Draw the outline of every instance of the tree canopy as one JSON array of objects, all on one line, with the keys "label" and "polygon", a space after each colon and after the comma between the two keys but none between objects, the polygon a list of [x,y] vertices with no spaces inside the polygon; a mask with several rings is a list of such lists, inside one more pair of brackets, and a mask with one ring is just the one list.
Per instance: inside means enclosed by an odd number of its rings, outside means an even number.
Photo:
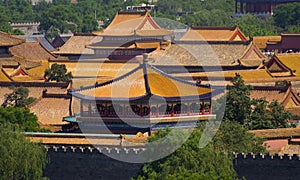
[{"label": "tree canopy", "polygon": [[[4,0],[0,2],[0,30],[7,32],[12,32],[12,28],[8,26],[10,22],[16,23],[23,22],[41,22],[41,30],[45,32],[58,33],[62,33],[70,31],[87,32],[91,32],[99,29],[97,21],[103,21],[105,25],[109,24],[119,8],[124,8],[129,5],[137,5],[141,3],[147,3],[147,1],[139,0],[78,0],[78,3],[70,3],[70,0],[54,0],[52,4],[41,0],[37,5],[31,5],[28,0]],[[280,5],[274,9],[274,17],[270,17],[265,19],[261,19],[249,14],[242,17],[233,18],[235,5],[233,0],[225,0],[203,1],[189,0],[185,1],[179,0],[160,0],[154,3],[158,7],[157,11],[151,12],[153,16],[157,16],[163,18],[167,18],[187,25],[216,26],[230,26],[238,24],[246,36],[253,35],[276,35],[283,31],[295,33],[300,32],[299,15],[299,3],[292,3]],[[50,30],[54,28],[56,30]]]},{"label": "tree canopy", "polygon": [[[252,152],[257,153],[264,153],[265,149],[262,145],[262,139],[254,137],[254,135],[246,131],[248,130],[236,122],[223,121],[218,131],[216,128],[217,133],[211,142],[203,148],[199,148],[199,140],[203,135],[204,124],[201,123],[197,129],[193,131],[188,140],[173,153],[166,157],[159,160],[147,163],[143,165],[138,175],[135,179],[212,179],[237,179],[236,174],[233,168],[232,152],[243,152],[248,153]],[[171,130],[176,132],[168,138],[165,137],[170,134],[171,129],[166,129],[164,130],[158,130],[154,135],[149,138],[150,143],[146,145],[148,149],[145,151],[154,151],[148,154],[154,153],[158,151],[168,151],[171,146],[178,143],[178,139],[181,139],[187,131],[179,130]],[[166,144],[162,147],[161,143],[157,144],[154,143],[161,138],[166,138]]]},{"label": "tree canopy", "polygon": [[44,78],[48,81],[64,82],[68,82],[72,77],[72,76],[71,72],[67,72],[66,66],[63,64],[59,65],[61,64],[54,63],[56,64],[52,64],[50,69],[48,69],[45,71]]},{"label": "tree canopy", "polygon": [[241,76],[235,76],[232,80],[233,87],[231,87],[226,95],[227,98],[225,110],[224,119],[230,121],[234,121],[239,123],[249,129],[260,129],[283,128],[290,127],[288,120],[292,119],[292,114],[286,111],[282,105],[277,101],[267,102],[264,98],[254,99],[250,99],[250,93],[252,86],[245,84]]},{"label": "tree canopy", "polygon": [[32,113],[27,109],[18,108],[14,107],[9,107],[3,108],[5,107],[0,107],[0,124],[10,123],[11,124],[17,125],[20,129],[25,131],[28,132],[32,132],[41,131],[40,127],[37,121],[38,121],[38,119],[36,115]]},{"label": "tree canopy", "polygon": [[[30,142],[29,140],[25,138],[24,134],[21,134],[19,129],[15,126],[0,122],[0,150],[1,154],[0,163],[0,179],[42,179],[43,172],[42,172],[46,165],[47,161],[47,157],[45,148],[39,144]],[[0,111],[4,110],[0,107]]]},{"label": "tree canopy", "polygon": [[25,108],[35,100],[35,98],[31,97],[27,97],[29,96],[29,92],[28,88],[22,86],[18,87],[17,87],[12,86],[8,88],[14,91],[13,92],[5,95],[5,100],[2,106],[6,107],[10,106],[17,107]]}]

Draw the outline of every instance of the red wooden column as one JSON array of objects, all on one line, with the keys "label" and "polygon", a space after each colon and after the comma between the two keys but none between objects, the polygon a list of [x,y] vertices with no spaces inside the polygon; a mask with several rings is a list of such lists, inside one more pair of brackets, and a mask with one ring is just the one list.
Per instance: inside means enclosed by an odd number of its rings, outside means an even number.
[{"label": "red wooden column", "polygon": [[187,115],[190,116],[190,103],[188,103],[187,106]]},{"label": "red wooden column", "polygon": [[244,3],[240,2],[240,13],[244,14],[242,13],[244,13],[243,8],[243,4]]},{"label": "red wooden column", "polygon": [[89,104],[88,107],[88,115],[91,116],[91,104]]},{"label": "red wooden column", "polygon": [[140,105],[140,115],[142,118],[143,114],[143,107],[141,103]]},{"label": "red wooden column", "polygon": [[148,112],[150,119],[152,117],[151,106],[152,105],[148,105]]},{"label": "red wooden column", "polygon": [[204,105],[204,100],[202,100],[202,104],[201,113],[203,116],[205,113],[205,109],[204,107],[205,103]]},{"label": "red wooden column", "polygon": [[174,104],[172,102],[171,107],[171,117],[174,117]]},{"label": "red wooden column", "polygon": [[105,103],[105,107],[104,114],[107,118],[108,115],[108,107],[107,103]]}]

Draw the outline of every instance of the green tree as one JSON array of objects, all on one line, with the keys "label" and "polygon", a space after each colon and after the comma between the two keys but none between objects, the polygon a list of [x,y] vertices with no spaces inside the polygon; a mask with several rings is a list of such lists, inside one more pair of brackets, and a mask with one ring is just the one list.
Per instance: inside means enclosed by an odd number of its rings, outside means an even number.
[{"label": "green tree", "polygon": [[292,118],[292,114],[286,111],[282,105],[277,101],[271,101],[273,102],[269,103],[268,107],[270,114],[270,115],[272,119],[272,123],[276,125],[276,126],[280,128],[284,128],[289,127],[289,123],[288,125],[287,120],[288,120]]},{"label": "green tree", "polygon": [[[245,85],[243,80],[241,76],[237,76],[232,79],[233,87],[229,89],[226,95],[227,99],[226,104],[224,116],[224,120],[238,122],[245,127],[249,129],[259,129],[282,128],[289,127],[288,120],[292,118],[292,114],[286,111],[282,105],[277,101],[268,102],[264,98],[256,99],[250,99],[250,92],[252,87],[248,85]],[[221,105],[218,105],[219,100],[216,100],[216,104],[221,107]]]},{"label": "green tree", "polygon": [[84,16],[82,24],[79,28],[81,29],[81,32],[92,32],[98,29],[98,23],[96,19],[92,16],[87,15],[85,16]]},{"label": "green tree", "polygon": [[226,120],[222,121],[221,125],[213,140],[214,147],[219,150],[223,152],[227,152],[229,154],[233,152],[256,153],[262,153],[266,152],[266,151],[265,147],[261,146],[263,143],[263,139],[254,136],[254,134],[248,132],[248,129],[237,122],[234,122]]},{"label": "green tree", "polygon": [[41,22],[40,27],[43,30],[47,32],[50,28],[54,28],[58,29],[61,33],[65,33],[69,31],[75,31],[77,27],[76,28],[76,24],[80,21],[78,17],[71,7],[71,6],[62,5],[58,5],[56,6],[52,6],[41,14],[41,19],[38,20]]},{"label": "green tree", "polygon": [[285,4],[282,4],[277,6],[274,10],[274,18],[276,25],[286,30],[289,27],[287,26],[296,25],[300,25],[300,3],[289,3]]},{"label": "green tree", "polygon": [[235,20],[242,32],[247,36],[258,36],[273,35],[277,35],[280,29],[276,27],[274,21],[273,17],[269,17],[265,19],[262,19],[252,14],[248,14],[246,15],[235,19]]},{"label": "green tree", "polygon": [[[265,147],[261,146],[263,141],[247,131],[248,130],[237,122],[223,121],[219,129],[210,129],[213,131],[218,131],[212,141],[205,148],[199,148],[199,141],[202,136],[204,136],[203,131],[205,127],[205,123],[200,123],[198,128],[194,130],[186,142],[172,154],[162,159],[144,164],[141,169],[138,175],[135,179],[236,179],[236,174],[233,168],[232,152],[257,153],[262,153],[266,152]],[[149,137],[150,144],[147,144],[146,154],[151,156],[154,153],[165,151],[170,152],[173,146],[182,141],[187,132],[182,130],[171,130],[168,128],[164,130],[158,130],[153,136]],[[164,144],[162,147],[161,143],[157,143],[155,142],[164,137]],[[170,133],[175,131],[175,133]]]},{"label": "green tree", "polygon": [[25,138],[24,134],[21,134],[19,130],[15,126],[4,124],[1,121],[0,126],[0,150],[1,154],[0,163],[0,175],[1,179],[42,179],[42,172],[48,162],[45,148],[40,144],[30,142],[29,140]]},{"label": "green tree", "polygon": [[292,118],[292,114],[286,111],[282,105],[277,101],[268,102],[263,98],[259,98],[261,99],[253,99],[252,102],[252,111],[250,117],[248,121],[245,125],[249,129],[267,129],[282,128],[286,128],[291,126],[288,124],[288,120]]},{"label": "green tree", "polygon": [[64,82],[68,82],[72,77],[71,71],[67,73],[67,71],[66,66],[63,64],[60,65],[56,63],[54,64],[52,64],[50,69],[48,69],[45,71],[44,78],[48,81]]},{"label": "green tree", "polygon": [[[231,159],[224,153],[214,149],[212,143],[203,148],[198,148],[199,142],[202,132],[198,130],[193,132],[188,140],[179,148],[172,154],[162,159],[152,162],[144,164],[138,176],[136,179],[180,179],[192,178],[203,179],[235,179],[236,176]],[[178,133],[170,138],[167,138],[168,144],[176,144],[178,140],[182,138],[182,133],[186,133],[177,129]],[[165,135],[169,133],[169,130],[159,130],[153,137],[149,138],[152,143],[157,139],[165,137]],[[147,151],[156,150],[163,150],[168,149],[167,145],[163,147],[160,147],[160,144],[155,145],[151,144],[147,149]]]},{"label": "green tree", "polygon": [[36,132],[41,130],[39,125],[37,121],[38,121],[38,119],[36,115],[32,113],[27,109],[18,108],[14,107],[9,107],[3,108],[5,107],[0,107],[0,124],[8,123],[13,124],[19,126],[19,128],[27,132]]},{"label": "green tree", "polygon": [[235,76],[232,80],[233,87],[229,89],[229,91],[226,96],[227,100],[226,101],[226,105],[224,117],[225,120],[235,121],[241,123],[239,124],[244,124],[249,117],[251,112],[251,106],[250,91],[253,87],[249,85],[245,85],[244,81],[241,76],[237,75],[239,76]]},{"label": "green tree", "polygon": [[253,109],[250,116],[248,120],[249,121],[245,123],[245,126],[249,128],[247,129],[261,129],[272,128],[273,126],[272,121],[271,123],[271,118],[270,114],[267,109],[268,105],[268,103],[265,99],[261,98],[259,99],[253,99],[251,103],[252,105],[252,109]]},{"label": "green tree", "polygon": [[9,23],[9,18],[6,14],[6,12],[7,12],[5,8],[0,6],[0,31],[7,32],[13,31],[12,30],[12,28]]},{"label": "green tree", "polygon": [[31,97],[27,97],[29,96],[29,92],[28,88],[22,86],[18,87],[17,87],[12,86],[8,88],[14,91],[13,92],[5,95],[5,100],[2,106],[6,107],[11,106],[25,108],[30,104],[33,102],[34,102],[35,98]]}]

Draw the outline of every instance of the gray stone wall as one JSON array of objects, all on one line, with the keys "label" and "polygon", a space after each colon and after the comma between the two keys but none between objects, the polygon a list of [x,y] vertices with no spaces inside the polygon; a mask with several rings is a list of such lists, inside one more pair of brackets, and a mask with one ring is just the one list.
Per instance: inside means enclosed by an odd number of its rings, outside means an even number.
[{"label": "gray stone wall", "polygon": [[[52,149],[48,151],[48,155],[51,161],[44,171],[44,176],[48,177],[52,180],[66,180],[70,179],[75,180],[87,179],[92,180],[106,179],[113,180],[125,180],[129,179],[137,174],[142,164],[134,164],[118,161],[96,151],[91,152],[89,151],[74,151],[76,152],[68,151],[65,152],[61,150],[56,152]],[[264,155],[248,155],[236,154],[234,160],[234,167],[238,174],[239,178],[245,177],[248,180],[266,180],[270,179],[275,180],[284,180],[288,179],[291,180],[300,178],[300,161],[298,156],[288,156],[286,155],[282,156],[274,155],[276,156]]]},{"label": "gray stone wall", "polygon": [[92,180],[106,179],[113,180],[127,180],[136,175],[140,168],[142,164],[134,164],[118,161],[111,158],[103,154],[93,151],[92,153],[88,152],[71,152],[69,151],[65,152],[61,151],[57,152],[53,151],[48,151],[48,157],[50,158],[50,162],[44,171],[44,175],[52,180],[70,180],[68,179],[77,180],[85,179]]}]

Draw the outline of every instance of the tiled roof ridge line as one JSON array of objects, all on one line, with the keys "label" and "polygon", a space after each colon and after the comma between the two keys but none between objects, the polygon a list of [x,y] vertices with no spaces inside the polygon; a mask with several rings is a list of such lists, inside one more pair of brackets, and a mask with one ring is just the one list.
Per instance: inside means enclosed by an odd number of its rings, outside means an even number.
[{"label": "tiled roof ridge line", "polygon": [[[128,12],[120,10],[119,10],[116,15],[115,15],[113,20],[111,22],[106,28],[107,29],[112,26],[114,26],[114,22],[115,22],[119,15],[120,14],[140,14],[144,16],[145,19],[146,15],[148,12],[144,11],[146,12]],[[145,14],[142,14],[143,13]]]},{"label": "tiled roof ridge line", "polygon": [[[270,86],[266,85],[262,86],[256,85],[258,86],[252,86],[253,88],[253,90],[260,91],[264,90],[268,90],[272,91],[271,90],[275,91],[278,90],[285,91],[291,86],[287,85],[289,86],[274,86],[268,85]],[[229,89],[233,88],[235,86],[231,85],[227,85],[226,88]],[[216,87],[218,87],[217,85]]]},{"label": "tiled roof ridge line", "polygon": [[139,70],[141,67],[141,65],[139,65],[139,66],[128,72],[124,74],[123,75],[113,79],[99,84],[97,83],[93,85],[81,87],[76,89],[72,89],[69,91],[74,92],[80,91],[87,90],[95,88],[102,86],[104,86],[110,84],[114,82],[116,82],[127,77],[132,74]]},{"label": "tiled roof ridge line", "polygon": [[298,101],[299,103],[300,101],[300,97],[297,92],[294,88],[291,88],[291,93],[294,94],[294,95]]},{"label": "tiled roof ridge line", "polygon": [[9,80],[14,81],[3,69],[1,66],[1,71]]},{"label": "tiled roof ridge line", "polygon": [[[242,56],[239,58],[242,59],[245,57],[249,50],[251,50],[251,48],[255,48],[254,52],[255,51],[256,52],[260,52],[262,51],[259,51],[257,46],[252,42],[254,41],[250,41],[250,43],[249,43],[247,48],[244,52]],[[268,58],[262,53],[260,54],[263,55],[263,58]]]},{"label": "tiled roof ridge line", "polygon": [[20,64],[17,69],[15,69],[11,75],[10,76],[10,77],[15,76],[18,71],[19,73],[19,70],[23,70],[26,74],[30,75],[30,73],[28,73],[26,69],[24,68],[26,67],[22,67]]},{"label": "tiled roof ridge line", "polygon": [[292,160],[296,160],[300,161],[300,155],[298,154],[288,155],[290,154],[272,154],[266,153],[268,154],[258,153],[237,153],[233,152],[234,159],[266,159],[279,159],[281,160],[285,159]]},{"label": "tiled roof ridge line", "polygon": [[283,104],[284,103],[287,101],[290,95],[291,92],[292,94],[291,88],[292,90],[292,86],[290,82],[289,85],[287,88],[283,98],[282,99],[281,103]]},{"label": "tiled roof ridge line", "polygon": [[[52,53],[42,45],[39,38],[38,37],[36,42],[32,42],[35,43],[37,43],[50,55],[55,58],[56,58],[59,56]],[[48,40],[47,41],[50,43]],[[50,59],[49,57],[48,60]],[[47,38],[46,37],[46,39],[47,39]]]},{"label": "tiled roof ridge line", "polygon": [[283,98],[282,103],[284,104],[285,102],[286,104],[291,94],[292,97],[290,98],[293,100],[292,96],[293,97],[297,98],[295,100],[298,102],[294,102],[299,105],[300,103],[300,98],[298,94],[297,96],[297,92],[292,88],[292,84],[289,85],[291,86],[289,86],[285,95]]},{"label": "tiled roof ridge line", "polygon": [[290,71],[291,75],[294,76],[294,73],[292,69],[291,69],[283,63],[277,55],[276,53],[273,57],[276,62],[277,60],[277,64],[278,63],[283,67]]},{"label": "tiled roof ridge line", "polygon": [[206,85],[194,83],[187,81],[183,79],[178,78],[170,75],[155,67],[149,64],[147,64],[147,66],[156,72],[160,74],[161,74],[161,75],[179,82],[187,84],[198,87],[207,88],[211,88],[211,86],[210,85]]},{"label": "tiled roof ridge line", "polygon": [[198,30],[196,29],[203,30],[213,30],[211,29],[216,30],[232,30],[232,31],[236,29],[237,28],[239,27],[237,25],[231,26],[198,26],[192,25],[191,24],[190,29],[193,29]]},{"label": "tiled roof ridge line", "polygon": [[0,34],[4,35],[5,36],[10,38],[14,38],[21,41],[22,42],[15,44],[18,45],[26,42],[26,39],[22,38],[21,38],[17,36],[12,35],[12,34],[1,31],[0,30]]},{"label": "tiled roof ridge line", "polygon": [[212,40],[208,40],[202,39],[204,40],[199,40],[195,41],[191,40],[172,40],[172,43],[175,44],[205,44],[209,45],[212,44],[227,44],[244,45],[248,45],[252,42],[251,40],[241,41],[234,41],[220,40],[216,41]]}]

